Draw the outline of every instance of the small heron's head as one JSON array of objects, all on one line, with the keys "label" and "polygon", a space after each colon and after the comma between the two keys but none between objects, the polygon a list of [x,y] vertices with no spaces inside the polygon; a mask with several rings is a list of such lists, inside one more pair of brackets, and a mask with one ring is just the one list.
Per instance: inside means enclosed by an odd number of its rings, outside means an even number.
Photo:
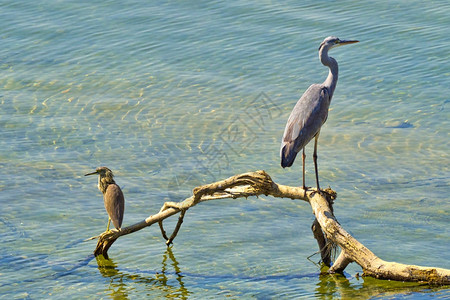
[{"label": "small heron's head", "polygon": [[100,191],[101,191],[104,195],[106,191],[109,184],[115,184],[115,182],[113,178],[114,176],[112,172],[109,168],[105,167],[98,167],[95,172],[90,172],[92,173],[85,174],[85,176],[98,174],[99,175],[98,182],[98,187]]},{"label": "small heron's head", "polygon": [[108,178],[113,179],[114,176],[112,172],[109,168],[105,167],[98,167],[95,172],[90,172],[92,173],[85,174],[85,176],[98,174],[100,177],[101,178]]},{"label": "small heron's head", "polygon": [[341,40],[338,38],[334,36],[330,36],[326,38],[325,38],[323,42],[321,43],[319,47],[319,51],[323,48],[329,50],[335,47],[344,45],[351,44],[359,42],[360,41],[354,40]]}]

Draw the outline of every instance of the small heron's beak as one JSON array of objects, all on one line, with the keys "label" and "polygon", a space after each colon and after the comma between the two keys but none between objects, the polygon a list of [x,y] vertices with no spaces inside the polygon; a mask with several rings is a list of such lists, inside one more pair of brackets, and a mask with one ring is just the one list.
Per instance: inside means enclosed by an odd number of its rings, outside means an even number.
[{"label": "small heron's beak", "polygon": [[84,176],[93,175],[95,175],[99,173],[97,171],[93,171],[95,172],[85,174]]},{"label": "small heron's beak", "polygon": [[339,45],[345,45],[350,44],[357,43],[360,41],[356,40],[340,40]]}]

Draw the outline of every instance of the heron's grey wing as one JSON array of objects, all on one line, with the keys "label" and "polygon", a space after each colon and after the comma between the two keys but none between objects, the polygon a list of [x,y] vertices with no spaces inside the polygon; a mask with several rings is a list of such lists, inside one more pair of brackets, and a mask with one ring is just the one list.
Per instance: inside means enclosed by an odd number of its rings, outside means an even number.
[{"label": "heron's grey wing", "polygon": [[114,225],[116,229],[120,229],[122,224],[124,212],[124,196],[119,186],[115,184],[109,184],[104,195],[104,202],[105,208]]},{"label": "heron's grey wing", "polygon": [[296,104],[290,115],[286,125],[281,145],[280,153],[282,161],[281,163],[283,167],[288,167],[292,165],[298,152],[306,146],[309,142],[319,131],[324,122],[326,121],[330,100],[328,89],[322,85],[318,84],[312,84],[305,92]]}]

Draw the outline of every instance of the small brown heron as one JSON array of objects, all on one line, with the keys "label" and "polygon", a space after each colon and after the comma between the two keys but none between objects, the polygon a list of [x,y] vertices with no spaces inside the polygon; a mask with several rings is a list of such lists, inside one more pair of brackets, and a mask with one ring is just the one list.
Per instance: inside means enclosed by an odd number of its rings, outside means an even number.
[{"label": "small brown heron", "polygon": [[114,176],[112,172],[109,168],[105,167],[98,167],[95,172],[85,174],[85,176],[99,174],[98,189],[103,193],[104,201],[104,205],[109,217],[107,228],[108,232],[111,220],[112,220],[114,227],[118,230],[120,230],[122,224],[124,212],[124,196],[119,186],[115,182],[113,178]]},{"label": "small brown heron", "polygon": [[319,48],[319,58],[322,64],[329,68],[329,74],[325,81],[321,84],[313,84],[307,89],[298,101],[292,111],[287,122],[281,144],[280,154],[281,158],[281,165],[283,168],[292,166],[297,154],[302,150],[303,176],[303,187],[306,191],[305,182],[305,147],[314,137],[315,139],[313,158],[315,170],[317,189],[320,193],[317,162],[317,144],[321,127],[325,122],[328,116],[328,110],[338,79],[338,62],[333,58],[328,56],[328,51],[338,46],[356,43],[359,41],[353,40],[341,40],[333,35],[324,39]]}]

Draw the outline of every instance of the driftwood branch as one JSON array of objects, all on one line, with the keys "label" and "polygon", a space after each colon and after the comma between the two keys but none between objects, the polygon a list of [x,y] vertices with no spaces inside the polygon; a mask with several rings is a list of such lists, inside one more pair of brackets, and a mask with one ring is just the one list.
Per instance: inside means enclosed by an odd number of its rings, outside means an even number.
[{"label": "driftwood branch", "polygon": [[[107,258],[107,251],[120,236],[126,235],[158,223],[162,234],[168,244],[172,243],[177,234],[187,210],[199,203],[217,199],[247,197],[251,196],[268,195],[275,197],[287,198],[303,200],[310,203],[315,217],[312,227],[313,234],[318,243],[323,263],[330,266],[328,273],[342,272],[350,262],[354,262],[361,266],[365,276],[371,276],[377,278],[404,281],[425,282],[433,284],[450,284],[450,270],[439,268],[416,266],[384,261],[378,257],[341,227],[334,215],[332,205],[337,193],[328,188],[320,193],[313,189],[304,190],[303,188],[282,185],[275,183],[265,171],[256,171],[233,176],[227,179],[210,184],[195,188],[192,196],[181,202],[166,202],[158,213],[149,217],[138,223],[121,229],[121,231],[114,230],[101,234],[98,238],[97,246],[94,252],[96,256],[101,254]],[[163,220],[181,211],[175,231],[168,238],[163,227]],[[331,249],[337,245],[342,251],[331,267]]]}]

